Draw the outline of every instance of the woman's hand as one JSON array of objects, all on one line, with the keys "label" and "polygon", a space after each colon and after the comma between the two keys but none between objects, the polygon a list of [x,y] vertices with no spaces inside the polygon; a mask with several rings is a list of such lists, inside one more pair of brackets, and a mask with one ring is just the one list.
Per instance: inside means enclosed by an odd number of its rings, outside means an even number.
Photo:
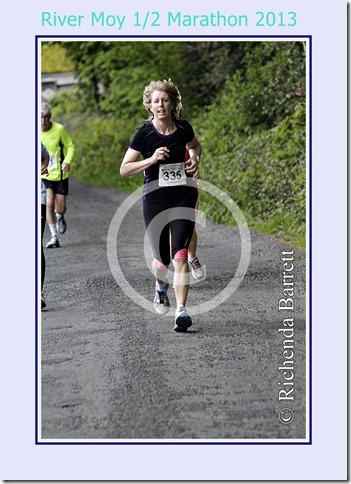
[{"label": "woman's hand", "polygon": [[198,159],[197,157],[192,157],[194,158],[189,158],[185,163],[185,170],[187,173],[188,174],[192,176],[192,178],[196,179],[200,178],[200,174],[199,170]]},{"label": "woman's hand", "polygon": [[166,147],[161,147],[157,149],[156,149],[152,157],[151,158],[151,164],[155,164],[159,162],[160,161],[165,161],[170,156],[169,153],[169,149]]}]

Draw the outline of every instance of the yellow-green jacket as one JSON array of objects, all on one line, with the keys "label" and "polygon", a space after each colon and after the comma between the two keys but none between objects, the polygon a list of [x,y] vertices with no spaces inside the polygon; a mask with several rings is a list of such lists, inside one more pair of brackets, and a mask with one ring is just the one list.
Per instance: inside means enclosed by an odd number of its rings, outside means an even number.
[{"label": "yellow-green jacket", "polygon": [[63,162],[71,164],[75,153],[75,146],[71,138],[64,127],[59,123],[53,121],[50,130],[41,132],[41,140],[48,151],[50,156],[50,159],[48,167],[48,174],[42,176],[43,179],[47,179],[53,181],[58,181],[69,177],[70,172],[66,172],[62,171],[61,166]]}]

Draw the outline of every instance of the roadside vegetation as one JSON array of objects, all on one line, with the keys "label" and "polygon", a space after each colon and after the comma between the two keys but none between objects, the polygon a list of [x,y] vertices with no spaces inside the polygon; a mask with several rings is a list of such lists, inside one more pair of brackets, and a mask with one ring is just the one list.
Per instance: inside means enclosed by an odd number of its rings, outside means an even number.
[{"label": "roadside vegetation", "polygon": [[[297,247],[305,248],[306,208],[306,84],[304,43],[299,41],[170,42],[45,42],[42,51],[42,71],[46,73],[73,69],[80,80],[77,90],[56,95],[50,101],[55,119],[64,123],[70,131],[77,147],[77,154],[72,175],[79,180],[130,192],[142,185],[142,177],[120,178],[119,165],[135,130],[148,116],[142,105],[142,93],[145,85],[154,79],[170,78],[179,86],[183,103],[183,117],[191,122],[202,145],[201,174],[202,178],[223,190],[234,200],[244,214],[251,228],[285,240]],[[236,223],[221,202],[207,193],[200,191],[201,210],[215,222],[229,224]]]},{"label": "roadside vegetation", "polygon": [[62,47],[60,43],[43,43],[42,46],[41,57],[42,55],[42,74],[48,74],[58,72],[69,72],[73,70],[73,65],[66,53],[66,50]]}]

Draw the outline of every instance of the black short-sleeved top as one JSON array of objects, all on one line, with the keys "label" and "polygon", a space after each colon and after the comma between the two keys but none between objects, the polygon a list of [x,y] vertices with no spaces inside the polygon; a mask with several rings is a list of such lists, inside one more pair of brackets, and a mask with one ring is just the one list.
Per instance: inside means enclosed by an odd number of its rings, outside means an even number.
[{"label": "black short-sleeved top", "polygon": [[[170,156],[167,160],[148,167],[145,171],[143,198],[150,201],[178,201],[190,197],[197,196],[197,192],[191,177],[186,174],[186,184],[174,186],[159,186],[159,179],[160,165],[167,165],[163,170],[172,169],[172,165],[182,163],[184,164],[186,151],[186,144],[194,138],[194,132],[190,123],[185,120],[175,120],[176,128],[175,132],[169,135],[163,135],[157,131],[151,120],[150,120],[138,128],[130,143],[130,148],[137,151],[141,152],[144,159],[151,157],[156,149],[164,146],[168,147]],[[167,176],[175,177],[174,171],[170,171]]]}]

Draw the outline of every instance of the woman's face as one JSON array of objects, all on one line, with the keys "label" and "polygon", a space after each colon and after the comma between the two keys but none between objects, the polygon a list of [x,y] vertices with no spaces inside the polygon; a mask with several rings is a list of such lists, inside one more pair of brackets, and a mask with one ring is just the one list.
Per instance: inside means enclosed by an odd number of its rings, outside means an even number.
[{"label": "woman's face", "polygon": [[160,91],[153,91],[151,99],[151,105],[150,109],[153,115],[154,119],[163,120],[171,119],[171,114],[174,107],[167,93]]}]

